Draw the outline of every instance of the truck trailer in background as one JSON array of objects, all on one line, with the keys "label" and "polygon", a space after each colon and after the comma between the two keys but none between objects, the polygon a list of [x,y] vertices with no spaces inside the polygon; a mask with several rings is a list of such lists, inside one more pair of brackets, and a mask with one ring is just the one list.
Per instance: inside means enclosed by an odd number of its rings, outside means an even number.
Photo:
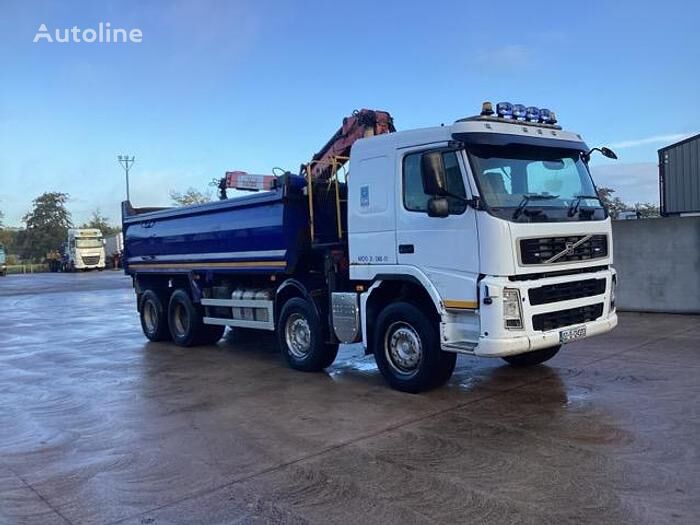
[{"label": "truck trailer in background", "polygon": [[105,246],[106,264],[107,268],[114,268],[112,269],[120,268],[123,254],[123,234],[120,232],[105,238]]},{"label": "truck trailer in background", "polygon": [[[515,366],[536,365],[553,357],[564,343],[607,332],[617,325],[610,217],[597,194],[587,165],[592,152],[578,134],[562,130],[551,111],[509,103],[484,104],[480,115],[459,120],[451,125],[396,132],[388,112],[357,111],[297,175],[288,172],[274,180],[269,191],[205,204],[168,209],[134,208],[129,201],[122,204],[125,272],[133,278],[143,332],[151,341],[170,340],[181,346],[215,343],[227,327],[275,331],[285,359],[293,369],[317,371],[333,363],[340,343],[361,343],[367,353],[373,353],[383,376],[394,389],[416,393],[445,383],[452,373],[457,353],[502,359]],[[617,158],[608,148],[593,148],[609,158]],[[241,177],[231,177],[221,183],[223,189]],[[348,162],[350,176],[341,173]]]},{"label": "truck trailer in background", "polygon": [[699,134],[658,150],[659,160],[660,209],[662,216],[695,216],[700,215],[700,134]]}]

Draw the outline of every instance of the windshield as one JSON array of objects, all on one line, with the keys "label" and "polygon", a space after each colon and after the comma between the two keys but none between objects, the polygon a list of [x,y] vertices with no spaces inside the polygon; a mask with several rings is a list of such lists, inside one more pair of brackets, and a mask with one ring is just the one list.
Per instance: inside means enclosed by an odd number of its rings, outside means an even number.
[{"label": "windshield", "polygon": [[98,248],[103,247],[102,238],[80,238],[76,240],[76,244],[77,248]]},{"label": "windshield", "polygon": [[577,220],[600,220],[606,217],[605,211],[596,196],[596,191],[588,170],[577,150],[517,145],[502,146],[470,146],[468,150],[469,159],[485,206],[492,214],[510,220],[521,222],[539,222]]}]

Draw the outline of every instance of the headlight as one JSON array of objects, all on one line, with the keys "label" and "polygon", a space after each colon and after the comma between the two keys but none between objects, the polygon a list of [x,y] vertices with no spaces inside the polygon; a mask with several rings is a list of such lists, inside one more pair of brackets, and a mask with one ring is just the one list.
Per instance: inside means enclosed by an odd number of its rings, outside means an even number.
[{"label": "headlight", "polygon": [[520,296],[519,289],[504,288],[503,293],[503,308],[504,324],[506,329],[522,329],[523,326]]}]

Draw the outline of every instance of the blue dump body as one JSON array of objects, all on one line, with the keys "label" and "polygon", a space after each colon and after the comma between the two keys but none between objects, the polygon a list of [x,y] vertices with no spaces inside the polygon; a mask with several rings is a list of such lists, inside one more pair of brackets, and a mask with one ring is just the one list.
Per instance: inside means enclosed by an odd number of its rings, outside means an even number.
[{"label": "blue dump body", "polygon": [[292,273],[300,257],[309,245],[309,217],[306,199],[301,191],[305,183],[302,177],[290,176],[274,190],[211,203],[177,208],[134,210],[127,201],[122,205],[124,241],[124,268],[127,273],[146,272],[232,271],[237,272]]}]

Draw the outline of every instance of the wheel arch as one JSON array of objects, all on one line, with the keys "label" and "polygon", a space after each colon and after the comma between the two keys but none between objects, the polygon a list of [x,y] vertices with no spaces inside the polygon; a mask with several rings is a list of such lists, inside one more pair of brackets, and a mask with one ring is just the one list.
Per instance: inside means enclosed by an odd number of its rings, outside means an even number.
[{"label": "wheel arch", "polygon": [[374,322],[378,317],[380,312],[388,305],[397,301],[405,301],[413,304],[436,322],[440,323],[440,316],[441,302],[435,290],[434,296],[419,279],[412,275],[377,275],[378,280],[374,282],[363,297],[362,304],[362,318],[363,339],[365,343],[365,353],[371,353],[374,333]]}]

